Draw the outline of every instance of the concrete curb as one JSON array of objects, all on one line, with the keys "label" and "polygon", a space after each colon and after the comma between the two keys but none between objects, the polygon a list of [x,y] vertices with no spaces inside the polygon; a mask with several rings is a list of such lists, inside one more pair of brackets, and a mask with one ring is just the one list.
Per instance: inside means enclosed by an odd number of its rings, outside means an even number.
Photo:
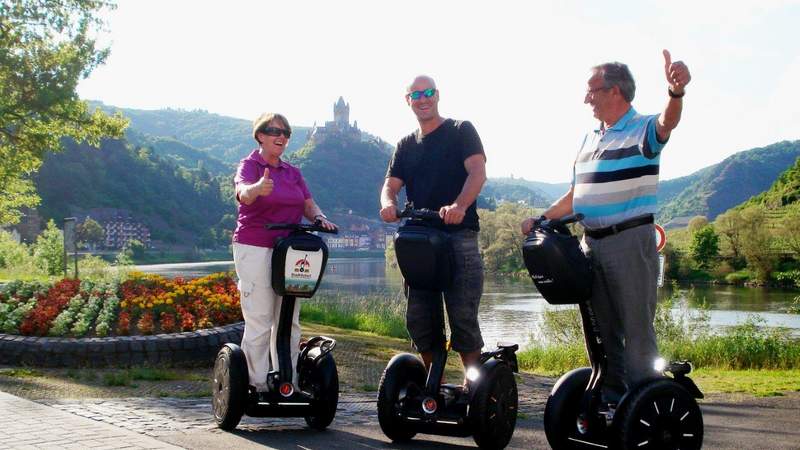
[{"label": "concrete curb", "polygon": [[0,364],[51,367],[124,367],[145,364],[160,364],[176,366],[210,365],[221,346],[226,343],[240,344],[244,330],[244,323],[240,322],[235,324],[190,332],[186,332],[148,336],[121,336],[102,338],[86,338],[82,339],[70,338],[36,337],[0,334]]}]

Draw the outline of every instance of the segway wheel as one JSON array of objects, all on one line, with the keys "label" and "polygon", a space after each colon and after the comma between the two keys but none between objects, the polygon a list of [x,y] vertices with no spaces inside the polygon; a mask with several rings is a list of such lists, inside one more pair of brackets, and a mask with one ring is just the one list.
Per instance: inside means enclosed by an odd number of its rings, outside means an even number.
[{"label": "segway wheel", "polygon": [[426,378],[426,372],[423,362],[415,356],[404,352],[392,358],[385,369],[380,381],[377,404],[379,424],[384,434],[395,443],[409,440],[416,435],[416,431],[403,420],[401,405],[401,395],[406,395],[410,391],[423,389]]},{"label": "segway wheel", "polygon": [[228,431],[235,429],[244,414],[247,400],[248,378],[248,373],[245,356],[240,347],[234,344],[226,344],[218,353],[213,370],[212,400],[214,417],[219,428]]},{"label": "segway wheel", "polygon": [[333,356],[329,353],[319,360],[310,375],[315,395],[315,399],[312,403],[313,413],[305,417],[307,424],[312,428],[319,430],[324,430],[331,424],[335,416],[338,404],[339,384],[337,367]]},{"label": "segway wheel", "polygon": [[619,448],[623,450],[636,449],[671,449],[692,450],[701,448],[703,440],[703,421],[700,409],[694,397],[681,385],[670,379],[663,379],[646,384],[630,394],[617,424],[620,439]]},{"label": "segway wheel", "polygon": [[515,378],[510,368],[505,363],[498,363],[487,372],[479,381],[470,408],[470,420],[474,428],[473,438],[478,446],[483,449],[501,449],[506,447],[510,441],[515,430],[518,404],[518,396]]},{"label": "segway wheel", "polygon": [[567,450],[577,448],[575,443],[569,440],[569,436],[576,431],[576,422],[579,411],[582,396],[588,385],[592,372],[591,368],[585,367],[573,370],[563,375],[556,383],[548,398],[545,408],[544,417],[544,428],[549,445],[555,450]]}]

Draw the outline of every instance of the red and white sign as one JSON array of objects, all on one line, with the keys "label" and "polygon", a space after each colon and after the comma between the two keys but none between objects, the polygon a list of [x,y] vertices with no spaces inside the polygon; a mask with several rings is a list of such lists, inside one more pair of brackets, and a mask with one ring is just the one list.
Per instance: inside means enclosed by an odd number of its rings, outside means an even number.
[{"label": "red and white sign", "polygon": [[665,230],[659,225],[655,223],[656,244],[657,248],[657,252],[660,252],[664,247],[666,243],[666,237]]}]

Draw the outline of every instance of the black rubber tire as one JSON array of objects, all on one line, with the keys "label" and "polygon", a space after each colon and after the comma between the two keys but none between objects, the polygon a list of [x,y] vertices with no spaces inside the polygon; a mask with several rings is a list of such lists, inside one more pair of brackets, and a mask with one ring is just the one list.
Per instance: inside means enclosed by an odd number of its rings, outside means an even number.
[{"label": "black rubber tire", "polygon": [[701,449],[703,440],[703,422],[701,410],[695,399],[683,386],[671,379],[662,379],[643,385],[627,397],[625,408],[615,420],[615,424],[618,430],[619,441],[617,447],[622,450],[674,449],[689,450]]},{"label": "black rubber tire", "polygon": [[556,383],[546,403],[544,415],[544,426],[546,437],[552,449],[557,450],[569,450],[577,448],[575,444],[568,440],[568,436],[576,429],[576,421],[579,411],[582,396],[588,384],[592,372],[591,368],[583,367],[571,371],[563,375]]},{"label": "black rubber tire", "polygon": [[403,353],[392,358],[384,371],[380,381],[377,404],[379,424],[384,434],[394,442],[408,441],[416,435],[416,431],[398,417],[400,413],[398,406],[400,393],[410,385],[415,384],[421,390],[424,386],[427,374],[423,362],[415,355]]},{"label": "black rubber tire", "polygon": [[473,430],[473,437],[477,445],[482,449],[501,449],[506,447],[512,438],[515,429],[518,409],[518,397],[516,381],[510,368],[504,363],[498,363],[484,375],[477,385],[475,394],[471,402],[469,419]]},{"label": "black rubber tire", "polygon": [[212,406],[215,420],[219,428],[228,431],[234,430],[239,423],[244,413],[247,401],[248,387],[249,378],[245,355],[239,346],[232,344],[226,344],[218,353],[214,364],[212,387]]},{"label": "black rubber tire", "polygon": [[313,414],[304,417],[309,427],[319,430],[324,430],[331,424],[335,416],[338,404],[339,388],[339,384],[337,367],[332,354],[328,353],[317,362],[316,366],[310,375],[314,387],[314,391],[317,398],[312,402]]}]

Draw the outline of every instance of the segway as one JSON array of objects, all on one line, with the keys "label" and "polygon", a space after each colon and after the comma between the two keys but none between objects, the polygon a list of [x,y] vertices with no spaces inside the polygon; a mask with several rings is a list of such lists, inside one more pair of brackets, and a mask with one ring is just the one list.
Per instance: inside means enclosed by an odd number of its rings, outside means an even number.
[{"label": "segway", "polygon": [[[246,358],[241,348],[235,344],[227,342],[218,353],[213,371],[213,409],[215,421],[220,428],[229,431],[235,429],[244,414],[253,417],[304,417],[310,427],[323,430],[332,422],[337,408],[339,388],[337,368],[331,352],[336,344],[334,339],[323,336],[313,337],[306,342],[298,356],[297,367],[293,368],[291,362],[291,325],[296,299],[312,297],[320,284],[328,256],[328,248],[322,239],[310,232],[337,233],[326,229],[318,221],[313,224],[268,224],[267,228],[273,230],[292,230],[289,236],[278,240],[273,251],[271,280],[273,289],[282,297],[283,302],[279,319],[276,345],[280,370],[272,370],[267,375],[268,392],[257,392],[250,387]],[[293,370],[298,370],[298,389],[292,384]]]},{"label": "segway", "polygon": [[[408,441],[418,433],[464,437],[472,436],[480,448],[503,448],[509,443],[515,428],[518,402],[516,382],[513,373],[517,371],[516,344],[499,344],[495,350],[481,354],[478,366],[467,369],[467,386],[441,383],[449,349],[447,343],[442,342],[434,351],[433,361],[428,372],[420,358],[408,353],[398,354],[390,360],[380,380],[377,404],[379,424],[385,435],[393,441]],[[411,288],[443,292],[452,281],[453,257],[449,236],[431,225],[442,223],[437,212],[423,209],[415,209],[410,202],[397,216],[408,219],[399,229],[394,240],[396,256],[403,276]],[[444,319],[441,307],[436,307],[437,314],[444,330]]]},{"label": "segway", "polygon": [[545,220],[535,225],[523,244],[523,257],[528,271],[540,294],[551,304],[579,304],[588,356],[591,366],[575,369],[563,375],[555,384],[546,403],[544,418],[544,426],[547,439],[553,449],[587,449],[608,448],[624,450],[637,449],[675,449],[688,450],[701,448],[703,440],[703,418],[695,398],[704,398],[702,393],[688,375],[692,369],[691,363],[685,361],[666,363],[662,358],[654,362],[654,369],[661,375],[630,387],[618,403],[615,410],[601,408],[601,389],[606,370],[607,358],[590,300],[593,273],[590,261],[583,253],[577,240],[565,225],[582,220],[583,216],[578,213],[558,220]]}]

